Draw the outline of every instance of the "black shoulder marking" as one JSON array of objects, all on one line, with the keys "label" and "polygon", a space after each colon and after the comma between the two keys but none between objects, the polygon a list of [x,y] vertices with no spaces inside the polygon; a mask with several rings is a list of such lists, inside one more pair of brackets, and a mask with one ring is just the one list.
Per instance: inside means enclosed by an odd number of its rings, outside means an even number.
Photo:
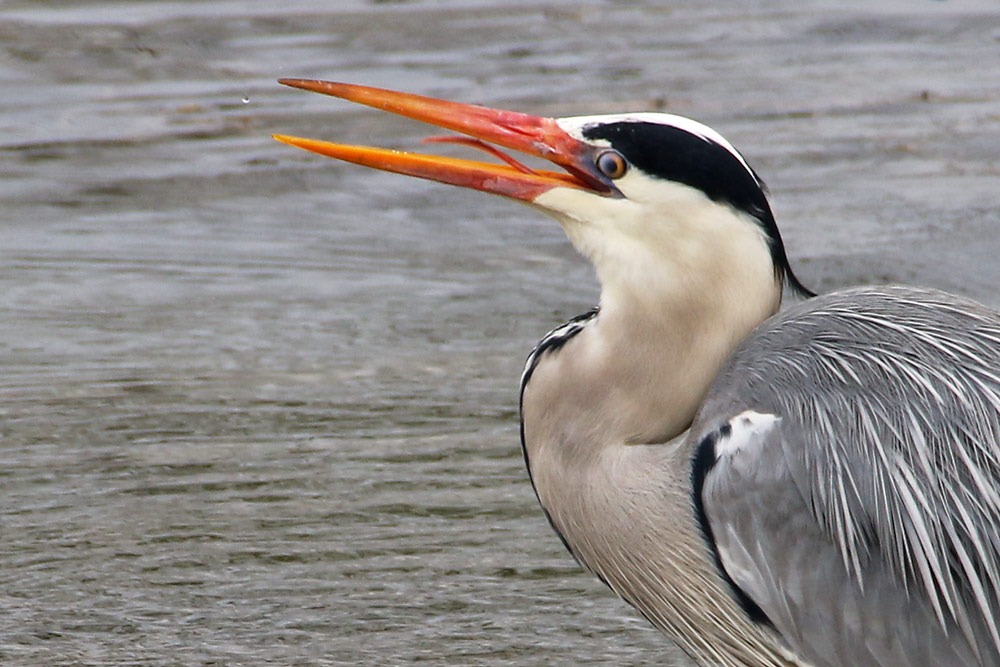
[{"label": "black shoulder marking", "polygon": [[696,448],[692,461],[692,494],[696,517],[704,539],[712,554],[719,573],[729,586],[735,599],[750,619],[760,624],[773,628],[775,627],[764,611],[736,583],[729,575],[722,562],[704,506],[702,493],[706,476],[717,462],[716,443],[720,437],[727,437],[731,432],[731,427],[727,422],[703,438]]},{"label": "black shoulder marking", "polygon": [[592,125],[582,129],[585,139],[605,139],[633,165],[650,176],[684,184],[701,191],[713,201],[722,202],[748,214],[757,220],[765,233],[779,279],[785,280],[793,290],[803,296],[813,296],[812,292],[803,286],[791,270],[766,194],[766,186],[759,176],[726,147],[714,141],[669,124],[635,120]]}]

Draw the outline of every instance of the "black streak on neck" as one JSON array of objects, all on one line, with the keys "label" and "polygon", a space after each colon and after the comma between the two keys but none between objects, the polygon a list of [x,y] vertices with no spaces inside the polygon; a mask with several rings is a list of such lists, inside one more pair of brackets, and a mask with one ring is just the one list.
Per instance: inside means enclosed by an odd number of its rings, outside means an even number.
[{"label": "black streak on neck", "polygon": [[[583,566],[583,561],[574,551],[554,522],[547,508],[541,502],[532,474],[532,470],[525,438],[523,411],[524,392],[535,370],[545,355],[557,351],[571,339],[582,331],[587,324],[598,316],[600,309],[596,307],[591,310],[570,320],[565,324],[553,330],[542,339],[529,356],[526,368],[522,377],[519,402],[520,422],[520,436],[523,455],[530,482],[548,523],[553,529],[566,549]],[[605,584],[604,579],[598,575]]]}]

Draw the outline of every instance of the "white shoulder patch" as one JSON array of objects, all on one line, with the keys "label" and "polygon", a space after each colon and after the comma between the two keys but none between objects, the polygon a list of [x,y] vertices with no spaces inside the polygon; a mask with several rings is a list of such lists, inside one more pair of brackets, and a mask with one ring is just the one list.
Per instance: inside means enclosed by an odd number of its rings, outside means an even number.
[{"label": "white shoulder patch", "polygon": [[717,458],[730,457],[757,448],[782,419],[778,415],[767,413],[761,413],[751,410],[747,410],[731,418],[727,423],[729,427],[727,435],[724,431],[715,444]]}]

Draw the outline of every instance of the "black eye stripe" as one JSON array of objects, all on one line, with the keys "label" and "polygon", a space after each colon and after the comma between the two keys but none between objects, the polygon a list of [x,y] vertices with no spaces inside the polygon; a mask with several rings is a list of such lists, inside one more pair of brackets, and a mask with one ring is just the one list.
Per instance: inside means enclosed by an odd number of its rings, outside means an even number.
[{"label": "black eye stripe", "polygon": [[767,208],[766,198],[762,190],[762,184],[737,156],[724,146],[672,125],[641,121],[622,121],[594,125],[584,128],[583,135],[587,140],[604,139],[633,166],[650,176],[685,184],[700,190],[713,200],[724,202],[758,217],[761,210]]},{"label": "black eye stripe", "polygon": [[643,120],[611,120],[581,127],[583,139],[594,141],[604,140],[634,168],[651,177],[683,184],[701,191],[711,200],[727,204],[757,220],[767,238],[775,265],[794,290],[802,294],[811,294],[791,272],[779,232],[766,197],[764,184],[744,161],[728,146],[669,123]]}]

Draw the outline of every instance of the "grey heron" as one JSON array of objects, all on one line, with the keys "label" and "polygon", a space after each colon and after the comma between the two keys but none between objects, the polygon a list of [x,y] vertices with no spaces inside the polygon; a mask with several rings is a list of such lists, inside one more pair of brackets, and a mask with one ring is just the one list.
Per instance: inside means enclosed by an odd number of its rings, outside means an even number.
[{"label": "grey heron", "polygon": [[[792,272],[761,181],[741,154],[716,131],[684,117],[655,113],[545,118],[361,86],[306,80],[281,80],[290,85],[386,110],[468,135],[454,139],[501,157],[500,165],[276,135],[280,141],[341,160],[516,198],[554,217],[580,253],[591,261],[601,285],[599,307],[550,332],[528,357],[521,386],[521,439],[529,476],[547,519],[573,556],[703,666],[1000,666],[1000,636],[996,621],[1000,584],[1000,313],[964,298],[932,290],[897,286],[856,288],[814,297]],[[563,170],[529,169],[497,146],[548,160]],[[779,310],[784,290],[810,297]]]}]

